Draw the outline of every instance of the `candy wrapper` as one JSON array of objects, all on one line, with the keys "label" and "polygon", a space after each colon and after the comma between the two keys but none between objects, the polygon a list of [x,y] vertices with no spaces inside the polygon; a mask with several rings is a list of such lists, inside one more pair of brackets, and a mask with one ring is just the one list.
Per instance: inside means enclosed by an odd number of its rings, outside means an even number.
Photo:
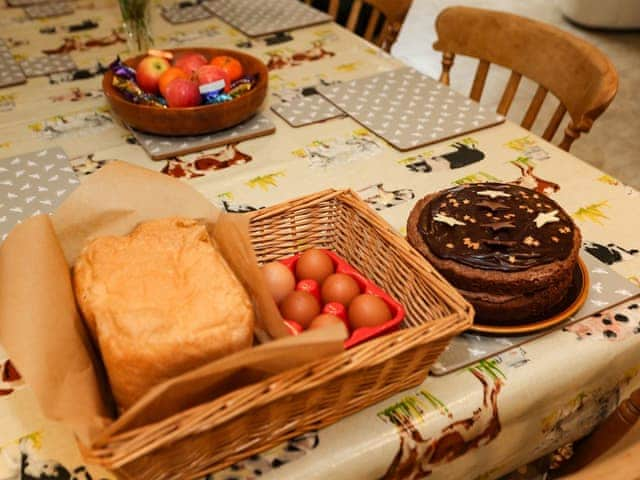
[{"label": "candy wrapper", "polygon": [[120,57],[118,57],[109,65],[109,69],[113,72],[114,76],[120,77],[125,79],[134,80],[135,82],[136,75],[136,71],[121,61]]},{"label": "candy wrapper", "polygon": [[141,90],[135,80],[136,74],[135,70],[122,62],[118,56],[115,61],[110,64],[110,68],[114,75],[112,81],[112,85],[125,96],[128,100],[138,104],[153,106],[161,108],[166,108],[166,103],[163,98],[147,93]]},{"label": "candy wrapper", "polygon": [[254,76],[246,76],[239,79],[231,83],[231,87],[228,93],[233,99],[245,93],[253,88],[257,82],[257,76],[253,75]]}]

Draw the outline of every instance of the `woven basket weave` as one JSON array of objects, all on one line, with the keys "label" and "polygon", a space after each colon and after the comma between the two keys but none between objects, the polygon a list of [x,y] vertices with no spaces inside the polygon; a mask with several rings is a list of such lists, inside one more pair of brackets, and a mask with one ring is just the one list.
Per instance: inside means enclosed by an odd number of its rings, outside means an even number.
[{"label": "woven basket weave", "polygon": [[393,333],[364,343],[333,357],[292,369],[185,411],[158,422],[115,435],[98,447],[82,449],[89,462],[100,464],[124,478],[151,480],[186,478],[197,478],[277,445],[287,439],[328,425],[400,391],[419,384],[424,380],[430,366],[442,352],[451,338],[471,326],[473,309],[426,261],[403,240],[353,192],[329,190],[251,213],[250,234],[259,262],[267,262],[293,254],[312,246],[333,250],[400,302],[406,310],[403,328]]}]

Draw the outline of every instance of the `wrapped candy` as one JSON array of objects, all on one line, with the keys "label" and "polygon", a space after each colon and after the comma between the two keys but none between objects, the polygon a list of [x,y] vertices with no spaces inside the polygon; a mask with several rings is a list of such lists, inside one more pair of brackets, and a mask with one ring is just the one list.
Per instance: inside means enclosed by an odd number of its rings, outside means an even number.
[{"label": "wrapped candy", "polygon": [[162,108],[167,108],[166,105],[165,100],[160,97],[142,91],[138,85],[133,80],[113,75],[112,85],[126,97],[130,101],[134,103]]},{"label": "wrapped candy", "polygon": [[136,71],[121,61],[119,56],[109,65],[109,69],[113,72],[114,76],[115,76],[131,80],[135,80],[136,76]]},{"label": "wrapped candy", "polygon": [[202,96],[203,104],[214,104],[223,103],[232,100],[231,95],[224,93],[218,93],[216,94],[206,94]]},{"label": "wrapped candy", "polygon": [[253,76],[248,75],[241,78],[231,83],[229,92],[228,93],[233,99],[243,94],[252,89],[256,82],[257,78],[254,74]]},{"label": "wrapped candy", "polygon": [[111,63],[109,67],[113,73],[112,85],[128,100],[134,103],[162,108],[166,108],[166,102],[163,98],[144,92],[138,85],[135,80],[136,76],[135,70],[122,62],[118,56],[115,61]]}]

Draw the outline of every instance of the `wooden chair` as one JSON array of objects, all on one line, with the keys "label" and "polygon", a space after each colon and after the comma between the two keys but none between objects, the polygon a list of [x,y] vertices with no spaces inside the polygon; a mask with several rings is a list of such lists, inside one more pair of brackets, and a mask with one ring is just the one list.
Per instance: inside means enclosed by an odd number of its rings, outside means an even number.
[{"label": "wooden chair", "polygon": [[[549,478],[563,478],[567,475],[577,472],[586,472],[586,466],[591,464],[622,440],[637,422],[640,417],[640,389],[636,389],[627,399],[622,401],[615,411],[599,424],[593,432],[583,439],[574,443],[574,455],[556,470],[550,471]],[[640,475],[640,464],[636,461],[636,474]],[[604,477],[593,477],[587,472],[583,478],[606,478]],[[640,454],[640,444],[633,447]],[[625,476],[614,477],[610,478],[630,478]],[[594,470],[598,471],[604,467],[600,466]],[[577,473],[574,478],[582,478]],[[610,458],[611,463],[616,461]],[[629,462],[625,465],[629,468]]]},{"label": "wooden chair", "polygon": [[609,59],[598,49],[587,42],[555,27],[509,13],[466,7],[451,7],[442,11],[436,20],[436,28],[438,39],[433,46],[435,50],[443,52],[441,82],[449,86],[451,68],[456,54],[479,59],[469,97],[476,101],[480,100],[491,63],[511,69],[511,74],[497,108],[498,114],[507,115],[522,77],[529,78],[539,85],[520,125],[529,130],[532,126],[549,91],[558,99],[559,103],[542,136],[551,142],[566,112],[571,116],[559,147],[568,151],[576,138],[590,130],[595,120],[605,111],[617,92],[618,76],[615,68]]},{"label": "wooden chair", "polygon": [[[365,17],[366,25],[363,35],[365,39],[388,51],[390,50],[391,46],[395,41],[411,4],[412,0],[353,0],[349,9],[345,27],[354,33],[359,25],[364,4],[371,6],[371,11],[367,21]],[[328,12],[334,19],[338,20],[339,10],[341,5],[339,0],[329,0],[328,8]],[[312,4],[314,0],[304,0],[308,4]]]}]

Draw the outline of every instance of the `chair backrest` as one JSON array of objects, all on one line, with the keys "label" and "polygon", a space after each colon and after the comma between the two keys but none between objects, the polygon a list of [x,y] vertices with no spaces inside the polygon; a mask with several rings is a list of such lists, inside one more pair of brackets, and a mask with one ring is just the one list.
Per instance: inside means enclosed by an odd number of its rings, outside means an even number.
[{"label": "chair backrest", "polygon": [[617,92],[618,76],[615,68],[606,55],[589,43],[556,27],[509,13],[466,7],[451,7],[442,11],[436,20],[436,28],[438,39],[434,44],[434,49],[443,52],[441,82],[449,85],[449,74],[456,54],[477,58],[479,62],[470,93],[472,99],[479,102],[491,63],[511,69],[511,74],[497,109],[498,113],[504,115],[508,112],[522,77],[529,78],[538,84],[538,88],[521,123],[524,128],[531,129],[548,92],[552,93],[560,102],[546,128],[542,138],[551,141],[567,111],[571,119],[560,144],[561,148],[568,150],[575,139],[579,137],[581,132],[588,132],[596,118],[607,108]]},{"label": "chair backrest", "polygon": [[[347,17],[345,27],[354,33],[358,26],[364,4],[371,6],[371,12],[368,18],[363,35],[365,39],[388,51],[396,39],[405,17],[413,0],[353,0]],[[329,0],[328,13],[337,19],[340,7],[340,0]],[[311,4],[313,0],[305,0],[306,4]]]}]

